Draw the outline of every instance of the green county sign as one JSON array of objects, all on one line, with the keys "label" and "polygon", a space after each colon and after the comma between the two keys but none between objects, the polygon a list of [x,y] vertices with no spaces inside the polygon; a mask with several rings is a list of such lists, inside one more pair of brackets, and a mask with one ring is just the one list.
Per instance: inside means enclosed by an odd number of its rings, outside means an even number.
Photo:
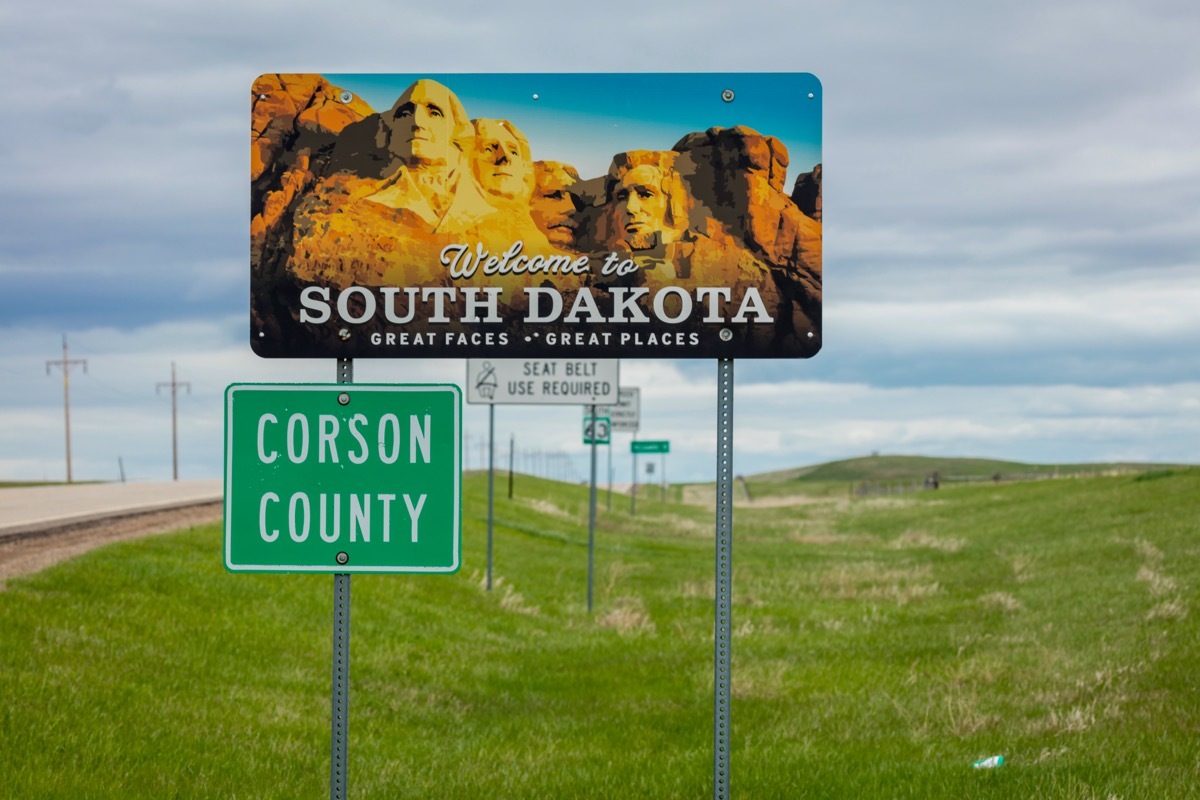
[{"label": "green county sign", "polygon": [[647,440],[643,441],[631,441],[631,454],[664,454],[669,453],[669,441],[665,440]]},{"label": "green county sign", "polygon": [[461,395],[454,385],[284,384],[233,384],[226,391],[225,436],[225,567],[233,572],[452,573],[461,564]]}]

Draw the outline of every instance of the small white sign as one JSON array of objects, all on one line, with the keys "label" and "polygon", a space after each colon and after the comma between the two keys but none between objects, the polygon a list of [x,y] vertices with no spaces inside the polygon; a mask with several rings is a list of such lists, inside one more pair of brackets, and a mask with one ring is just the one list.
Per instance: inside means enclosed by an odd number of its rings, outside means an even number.
[{"label": "small white sign", "polygon": [[615,404],[619,399],[619,359],[467,359],[467,402],[473,404],[527,404],[572,405]]},{"label": "small white sign", "polygon": [[598,407],[596,413],[610,418],[613,432],[638,432],[640,422],[640,387],[621,387],[619,391],[619,399],[616,405]]}]

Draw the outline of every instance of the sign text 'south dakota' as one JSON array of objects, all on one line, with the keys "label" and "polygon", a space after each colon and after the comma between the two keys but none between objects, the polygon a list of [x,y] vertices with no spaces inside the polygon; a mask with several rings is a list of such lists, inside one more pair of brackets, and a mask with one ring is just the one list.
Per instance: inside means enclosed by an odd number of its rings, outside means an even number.
[{"label": "sign text 'south dakota'", "polygon": [[[721,305],[732,301],[732,289],[728,287],[699,287],[690,291],[678,286],[663,287],[651,296],[647,287],[613,287],[606,292],[611,299],[611,310],[604,313],[590,287],[583,287],[575,295],[568,308],[563,296],[555,287],[524,287],[528,307],[524,321],[530,324],[570,323],[577,324],[645,324],[653,320],[665,324],[681,324],[690,319],[698,306],[704,312],[703,323],[774,323],[757,287],[747,288],[731,318],[724,315]],[[419,302],[429,304],[431,313],[424,320],[431,324],[448,324],[453,321],[450,314],[461,301],[463,312],[459,322],[473,324],[504,322],[499,309],[500,287],[372,287],[352,286],[339,290],[335,298],[330,287],[309,286],[300,291],[300,323],[322,324],[330,321],[335,313],[342,323],[358,324],[371,321],[380,310],[388,323],[399,325],[413,323]],[[649,300],[649,314],[638,303],[644,299]],[[405,298],[402,311],[398,299],[402,292]]]}]

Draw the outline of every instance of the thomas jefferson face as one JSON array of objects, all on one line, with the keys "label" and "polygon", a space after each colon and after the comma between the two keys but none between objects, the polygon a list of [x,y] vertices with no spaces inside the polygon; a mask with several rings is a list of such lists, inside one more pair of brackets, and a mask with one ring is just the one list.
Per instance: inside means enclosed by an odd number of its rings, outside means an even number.
[{"label": "thomas jefferson face", "polygon": [[528,159],[527,150],[508,127],[496,120],[481,119],[475,122],[476,136],[476,151],[473,166],[480,185],[489,193],[507,198],[528,198],[532,167]]},{"label": "thomas jefferson face", "polygon": [[613,189],[613,201],[618,211],[617,217],[626,241],[633,250],[652,249],[667,226],[666,217],[669,199],[662,189],[663,175],[657,167],[650,165],[641,165],[625,173]]},{"label": "thomas jefferson face", "polygon": [[452,113],[450,92],[447,88],[433,81],[422,80],[416,82],[400,99],[395,111],[391,149],[410,166],[433,165],[453,165],[458,159],[458,154],[453,138],[455,124]]},{"label": "thomas jefferson face", "polygon": [[531,216],[537,226],[552,244],[569,247],[575,240],[575,232],[578,224],[573,215],[577,211],[576,199],[568,188],[579,180],[576,174],[556,162],[539,162],[535,174],[536,182],[530,209]]}]

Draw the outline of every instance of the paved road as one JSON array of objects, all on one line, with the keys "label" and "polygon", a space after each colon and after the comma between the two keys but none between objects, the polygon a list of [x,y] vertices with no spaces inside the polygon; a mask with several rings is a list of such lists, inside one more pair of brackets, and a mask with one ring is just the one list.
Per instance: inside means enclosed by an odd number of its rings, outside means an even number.
[{"label": "paved road", "polygon": [[22,530],[34,530],[142,511],[166,509],[221,500],[223,493],[222,479],[168,482],[80,484],[0,489],[0,533]]}]

